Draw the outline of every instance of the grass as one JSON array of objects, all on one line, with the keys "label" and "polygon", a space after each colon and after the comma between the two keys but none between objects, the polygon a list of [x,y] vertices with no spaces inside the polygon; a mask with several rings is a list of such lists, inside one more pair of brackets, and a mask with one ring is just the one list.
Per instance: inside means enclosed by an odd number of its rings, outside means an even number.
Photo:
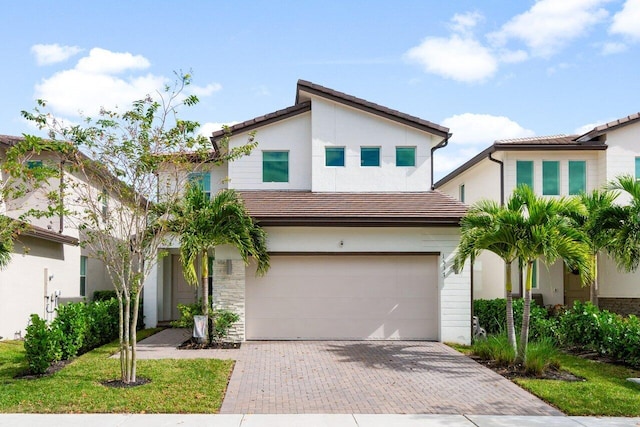
[{"label": "grass", "polygon": [[[0,341],[0,412],[5,413],[23,412],[28,413],[215,413],[219,411],[233,366],[234,361],[209,359],[179,360],[139,360],[137,376],[151,379],[151,383],[131,388],[113,388],[102,386],[101,381],[119,378],[119,360],[108,357],[118,350],[117,342],[105,345],[79,357],[60,371],[50,376],[33,379],[14,379],[15,375],[27,369],[22,341]],[[151,332],[140,331],[139,340]]]},{"label": "grass", "polygon": [[516,383],[559,409],[567,415],[604,416],[640,416],[640,385],[625,380],[630,377],[640,377],[640,371],[617,365],[588,360],[573,355],[561,354],[558,357],[562,368],[569,371],[575,375],[585,378],[585,382],[571,382],[548,380],[526,379],[516,379]]}]

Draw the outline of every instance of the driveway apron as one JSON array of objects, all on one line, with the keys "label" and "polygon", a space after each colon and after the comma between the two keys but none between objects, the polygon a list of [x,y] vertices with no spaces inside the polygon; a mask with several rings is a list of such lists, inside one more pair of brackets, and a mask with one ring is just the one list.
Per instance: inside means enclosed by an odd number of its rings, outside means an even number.
[{"label": "driveway apron", "polygon": [[562,415],[561,412],[497,374],[441,343],[406,341],[283,341],[257,342],[243,342],[241,350],[235,350],[232,358],[237,360],[220,413],[313,413],[412,414],[541,415]]}]

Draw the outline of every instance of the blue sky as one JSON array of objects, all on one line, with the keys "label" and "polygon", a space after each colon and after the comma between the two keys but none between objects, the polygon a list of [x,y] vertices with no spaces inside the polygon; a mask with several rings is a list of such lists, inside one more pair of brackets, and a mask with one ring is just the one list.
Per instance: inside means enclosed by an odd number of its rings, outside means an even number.
[{"label": "blue sky", "polygon": [[55,114],[71,122],[79,122],[78,110],[92,117],[100,106],[123,105],[172,80],[173,70],[192,70],[200,105],[184,112],[183,117],[199,121],[207,134],[219,124],[242,121],[293,105],[297,79],[308,80],[449,127],[453,135],[450,147],[438,153],[436,176],[441,176],[497,139],[583,132],[599,124],[640,111],[640,0],[550,0],[528,1],[499,0],[333,1],[197,1],[183,2],[156,0],[93,2],[89,1],[22,1],[3,9],[0,19],[3,65],[0,69],[0,134],[39,133],[20,118],[20,111],[32,109],[37,98],[46,99]]}]

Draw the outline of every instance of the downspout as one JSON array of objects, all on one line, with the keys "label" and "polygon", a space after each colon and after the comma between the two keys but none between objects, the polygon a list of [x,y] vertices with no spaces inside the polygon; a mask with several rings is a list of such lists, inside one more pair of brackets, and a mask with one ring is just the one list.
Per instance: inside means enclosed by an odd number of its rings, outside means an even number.
[{"label": "downspout", "polygon": [[434,152],[438,149],[443,148],[447,146],[450,138],[452,135],[452,133],[448,133],[444,139],[435,146],[431,148],[431,154],[430,158],[431,164],[431,190],[434,190]]},{"label": "downspout", "polygon": [[62,234],[64,230],[64,184],[65,186],[64,179],[64,167],[65,161],[61,159],[60,166],[60,172],[59,191],[59,195],[60,199],[59,201],[60,205],[59,216],[59,233]]},{"label": "downspout", "polygon": [[501,206],[504,206],[504,162],[501,161],[492,157],[493,152],[490,152],[488,156],[489,160],[499,164],[500,166],[500,202]]}]

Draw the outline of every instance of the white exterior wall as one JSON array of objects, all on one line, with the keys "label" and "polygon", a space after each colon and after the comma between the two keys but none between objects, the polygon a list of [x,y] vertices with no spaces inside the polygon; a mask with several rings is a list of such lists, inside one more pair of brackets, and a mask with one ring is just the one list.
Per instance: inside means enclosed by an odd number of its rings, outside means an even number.
[{"label": "white exterior wall", "polygon": [[[305,113],[260,128],[257,132],[255,138],[259,145],[248,155],[231,162],[228,166],[230,180],[227,187],[239,190],[311,190],[311,113]],[[262,152],[271,150],[289,151],[289,182],[276,182],[262,183]],[[242,133],[232,137],[230,143],[231,147],[246,144],[248,134]]]},{"label": "white exterior wall", "polygon": [[[635,175],[635,157],[640,156],[640,123],[637,122],[630,125],[619,128],[607,133],[606,143],[609,147],[606,151],[606,166],[605,181],[601,184],[606,184],[621,175]],[[623,204],[627,203],[629,199],[626,195],[622,194],[617,200],[617,202]]]},{"label": "white exterior wall", "polygon": [[[45,317],[45,269],[49,270],[48,275],[53,277],[47,284],[46,294],[51,295],[57,290],[61,291],[61,298],[79,297],[80,267],[80,247],[28,237],[22,237],[20,242],[15,242],[14,253],[10,263],[6,268],[0,271],[0,335],[5,339],[13,339],[16,332],[20,333],[23,338],[31,314],[37,314],[41,317]],[[29,248],[29,252],[25,255],[23,247]],[[52,319],[54,314],[49,313],[47,318]],[[50,306],[50,311],[55,307]]]},{"label": "white exterior wall", "polygon": [[[312,192],[410,191],[428,191],[430,187],[430,149],[442,139],[425,133],[404,125],[317,97],[312,97]],[[416,147],[416,167],[396,167],[395,146]],[[380,167],[360,167],[360,150],[361,146],[370,147],[380,147]],[[325,167],[325,147],[345,147],[345,167]]]},{"label": "white exterior wall", "polygon": [[629,273],[619,269],[616,264],[607,254],[604,253],[599,256],[598,264],[599,272],[599,277],[598,296],[605,298],[640,298],[640,270]]},{"label": "white exterior wall", "polygon": [[[318,228],[308,227],[264,227],[268,237],[267,245],[271,252],[342,252],[346,253],[353,252],[363,253],[370,252],[431,252],[440,254],[438,262],[440,269],[438,288],[439,292],[439,341],[470,343],[470,327],[469,323],[471,298],[469,282],[470,278],[468,267],[458,276],[451,271],[452,255],[459,241],[459,228],[416,228],[412,227],[402,228],[363,228],[329,227]],[[218,260],[220,252],[216,250],[216,256]]]}]

